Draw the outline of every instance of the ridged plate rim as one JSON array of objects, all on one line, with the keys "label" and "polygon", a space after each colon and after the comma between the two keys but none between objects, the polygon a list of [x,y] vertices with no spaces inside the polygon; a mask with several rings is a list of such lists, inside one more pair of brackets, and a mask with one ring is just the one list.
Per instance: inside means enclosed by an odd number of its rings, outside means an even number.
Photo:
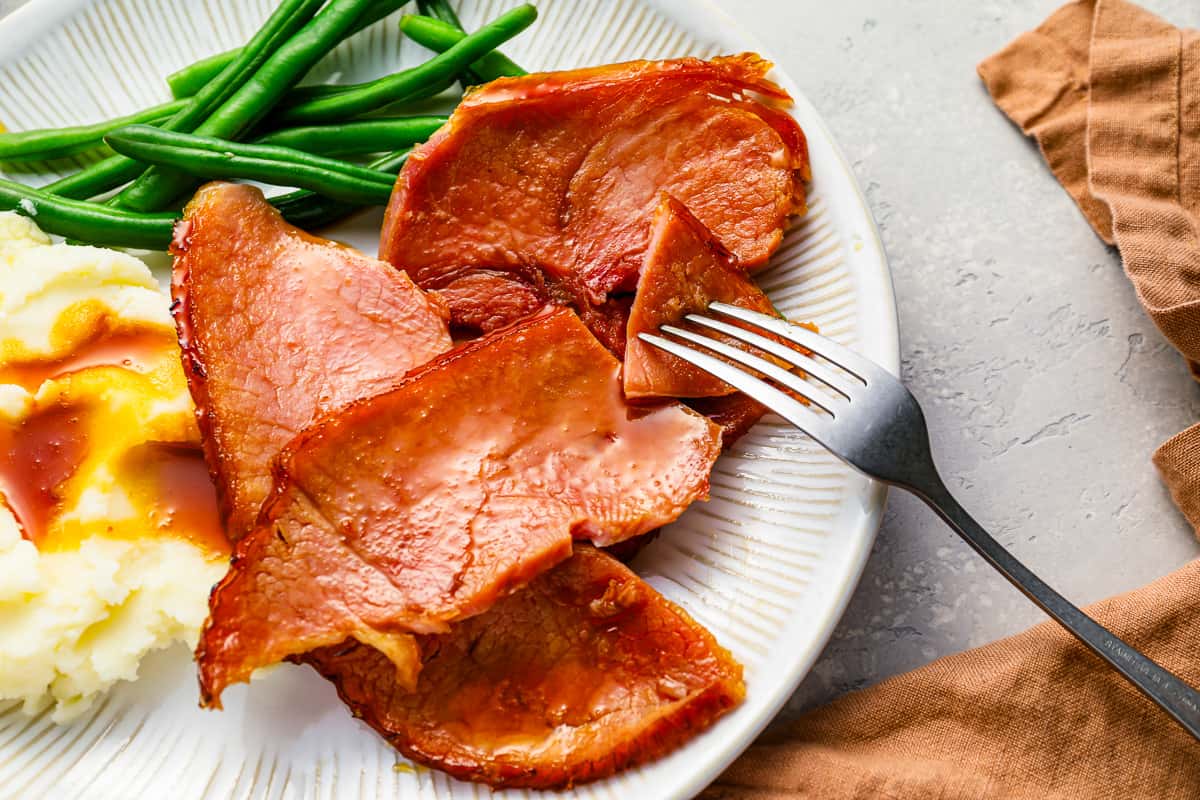
[{"label": "ridged plate rim", "polygon": [[[850,482],[857,490],[842,501],[842,511],[853,502],[853,521],[835,532],[846,540],[834,561],[822,564],[833,595],[806,621],[807,640],[796,648],[768,686],[754,686],[753,713],[742,713],[719,724],[715,731],[647,770],[659,776],[667,765],[674,771],[668,787],[654,782],[670,798],[690,798],[713,780],[757,735],[783,705],[823,649],[856,586],[880,523],[885,495],[883,487],[863,479]],[[850,167],[820,115],[783,69],[777,67],[772,77],[784,86],[795,99],[793,114],[801,121],[812,147],[817,178],[831,179],[841,213],[856,219],[854,252],[846,252],[848,270],[855,282],[857,348],[895,373],[899,372],[899,339],[891,277],[884,249],[867,204]],[[667,17],[692,34],[729,52],[752,49],[771,59],[771,54],[746,32],[733,17],[711,0],[642,0],[644,4]],[[33,0],[0,21],[0,67],[16,59],[69,15],[103,0]],[[603,783],[580,787],[575,796],[611,796],[614,790]],[[476,787],[451,783],[453,796],[480,796]],[[539,5],[544,8],[557,0],[544,0]]]}]

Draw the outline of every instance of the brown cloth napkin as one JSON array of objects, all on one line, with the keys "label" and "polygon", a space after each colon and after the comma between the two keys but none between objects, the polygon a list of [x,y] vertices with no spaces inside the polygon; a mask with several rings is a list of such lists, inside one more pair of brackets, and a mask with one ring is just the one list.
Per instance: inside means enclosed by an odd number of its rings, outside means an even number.
[{"label": "brown cloth napkin", "polygon": [[[1017,800],[1179,800],[1200,798],[1200,745],[1052,622],[1047,622],[1015,637],[948,658],[841,699],[800,719],[786,733],[758,742],[701,796],[707,800],[860,799]],[[1180,30],[1124,0],[1083,0],[1071,3],[979,66],[980,74],[998,106],[1039,144],[1047,162],[1102,239],[1119,247],[1128,274],[1152,319],[1200,374],[1200,174],[1200,33]],[[1102,623],[1195,686],[1200,683],[1200,567],[1200,560],[1144,588],[1089,608]],[[1197,424],[1162,445],[1153,458],[1178,505],[1194,526],[1200,528],[1200,428]]]},{"label": "brown cloth napkin", "polygon": [[[755,744],[701,796],[707,800],[792,800],[796,798],[888,800],[1192,800],[1200,795],[1200,745],[1050,621],[1014,637],[940,661],[843,698],[804,717],[785,736]],[[1099,603],[1088,610],[1103,624],[1193,685],[1200,683],[1200,565],[1198,561],[1136,592]]]}]

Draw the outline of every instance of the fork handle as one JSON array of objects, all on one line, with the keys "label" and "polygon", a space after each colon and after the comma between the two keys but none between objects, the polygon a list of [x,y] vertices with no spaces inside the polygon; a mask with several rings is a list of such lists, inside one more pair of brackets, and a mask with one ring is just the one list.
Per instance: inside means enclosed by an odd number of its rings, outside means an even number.
[{"label": "fork handle", "polygon": [[1026,567],[994,538],[962,508],[939,478],[930,482],[928,489],[909,488],[926,503],[968,543],[1014,585],[1094,653],[1106,661],[1141,692],[1166,711],[1195,738],[1200,740],[1200,694],[1183,681],[1102,626],[1054,590]]}]

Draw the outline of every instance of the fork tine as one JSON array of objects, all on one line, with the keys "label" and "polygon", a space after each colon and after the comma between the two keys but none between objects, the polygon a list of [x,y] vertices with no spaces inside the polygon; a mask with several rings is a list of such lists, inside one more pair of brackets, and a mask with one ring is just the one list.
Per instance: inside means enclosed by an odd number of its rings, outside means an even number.
[{"label": "fork tine", "polygon": [[847,383],[852,382],[837,374],[827,367],[806,355],[778,342],[744,328],[697,314],[689,314],[684,317],[685,321],[718,331],[771,354],[801,369],[847,399],[852,399]]},{"label": "fork tine", "polygon": [[724,361],[658,335],[647,333],[639,333],[640,339],[714,375],[770,409],[816,439],[821,440],[829,430],[829,420],[820,416],[813,410],[778,389]]},{"label": "fork tine", "polygon": [[711,302],[708,307],[710,311],[737,319],[767,330],[800,345],[844,369],[866,383],[869,377],[878,376],[882,369],[860,355],[826,337],[782,319],[721,302]]},{"label": "fork tine", "polygon": [[662,325],[660,331],[703,347],[765,375],[772,380],[790,390],[805,397],[805,399],[834,416],[835,414],[829,403],[813,396],[812,385],[796,375],[758,356],[710,337],[670,325]]}]

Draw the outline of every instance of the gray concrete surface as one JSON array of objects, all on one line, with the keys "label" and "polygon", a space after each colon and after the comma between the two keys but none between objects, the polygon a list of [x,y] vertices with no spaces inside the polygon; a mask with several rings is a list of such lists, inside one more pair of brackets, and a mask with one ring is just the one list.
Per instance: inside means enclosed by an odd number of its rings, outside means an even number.
[{"label": "gray concrete surface", "polygon": [[[1071,598],[1083,603],[1140,586],[1200,553],[1188,526],[1175,510],[1148,459],[1159,442],[1200,418],[1200,392],[1182,363],[1142,312],[1114,251],[1101,244],[1044,166],[1037,151],[992,105],[974,73],[976,63],[1040,21],[1060,4],[1054,0],[839,0],[722,0],[794,76],[833,130],[866,192],[890,255],[900,312],[904,376],[926,408],[940,465],[966,506],[1026,562]],[[859,589],[827,650],[781,718],[946,655],[1019,631],[1041,616],[912,498],[893,493],[879,539]],[[1200,26],[1200,7],[1192,0],[1145,0],[1145,5],[1178,24]],[[0,16],[22,1],[0,0]]]},{"label": "gray concrete surface", "polygon": [[[1200,418],[1200,388],[1142,310],[1114,252],[1098,239],[1045,167],[1036,148],[992,105],[975,72],[977,62],[1036,25],[1061,4],[1055,0],[779,2],[775,0],[728,0],[727,5],[781,62],[828,121],[866,192],[890,257],[900,314],[903,375],[927,411],[939,464],[964,504],[1023,560],[1069,597],[1083,604],[1145,584],[1200,553],[1189,527],[1173,506],[1148,458],[1157,444]],[[1042,619],[1037,611],[915,500],[893,492],[879,538],[859,588],[830,645],[781,718],[948,654],[1017,632]],[[1200,26],[1200,6],[1192,0],[1146,0],[1144,5],[1180,25]]]}]

